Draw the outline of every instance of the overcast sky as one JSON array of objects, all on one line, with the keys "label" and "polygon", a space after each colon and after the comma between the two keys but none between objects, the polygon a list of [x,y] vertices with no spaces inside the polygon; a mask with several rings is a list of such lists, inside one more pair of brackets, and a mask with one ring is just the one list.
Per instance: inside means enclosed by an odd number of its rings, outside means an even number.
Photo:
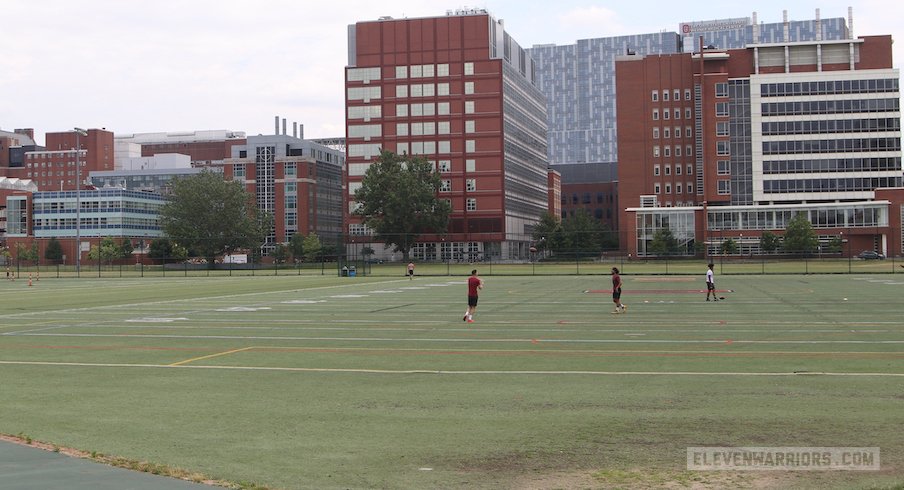
[{"label": "overcast sky", "polygon": [[[40,144],[45,132],[104,127],[117,133],[227,129],[254,134],[272,134],[275,115],[304,124],[306,138],[344,136],[343,70],[347,63],[347,25],[385,15],[397,18],[445,15],[445,11],[466,6],[483,8],[505,22],[506,30],[524,47],[540,44],[572,45],[579,39],[677,30],[680,22],[752,16],[753,10],[735,2],[684,1],[492,0],[468,4],[431,0],[408,1],[394,0],[264,0],[257,2],[226,0],[158,0],[151,2],[112,0],[2,0],[2,29],[0,33],[0,129],[34,128]],[[755,2],[759,22],[781,22],[784,9],[792,20],[813,19],[818,7],[822,18],[846,17],[848,5],[854,8],[854,36],[891,34],[895,40],[895,68],[900,66],[904,41],[900,2],[887,0]]]}]

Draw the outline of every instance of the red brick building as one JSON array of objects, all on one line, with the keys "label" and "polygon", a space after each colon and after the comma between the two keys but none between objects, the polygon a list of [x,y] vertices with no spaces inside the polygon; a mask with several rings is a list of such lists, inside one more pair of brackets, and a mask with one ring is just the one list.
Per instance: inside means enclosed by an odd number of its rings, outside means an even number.
[{"label": "red brick building", "polygon": [[719,253],[727,237],[741,244],[739,253],[760,253],[759,238],[765,230],[781,235],[790,217],[803,212],[812,224],[823,246],[842,236],[846,251],[874,250],[891,255],[902,255],[900,208],[904,199],[902,185],[899,72],[892,68],[891,36],[871,36],[844,40],[749,45],[746,49],[717,50],[662,56],[623,56],[616,62],[620,208],[625,250],[640,256],[653,254],[648,248],[656,231],[668,227],[680,242],[680,253]]},{"label": "red brick building", "polygon": [[[422,237],[412,254],[420,260],[528,257],[533,227],[548,207],[545,98],[535,86],[533,64],[522,48],[504,31],[502,23],[481,10],[466,10],[440,17],[412,19],[383,19],[355,24],[349,31],[349,65],[346,70],[347,187],[349,210],[354,208],[353,196],[369,166],[383,149],[399,154],[422,155],[437,166],[443,182],[439,197],[448,200],[453,208],[448,233]],[[350,216],[348,232],[359,244],[371,234],[357,217]],[[381,255],[383,246],[372,247]]]}]

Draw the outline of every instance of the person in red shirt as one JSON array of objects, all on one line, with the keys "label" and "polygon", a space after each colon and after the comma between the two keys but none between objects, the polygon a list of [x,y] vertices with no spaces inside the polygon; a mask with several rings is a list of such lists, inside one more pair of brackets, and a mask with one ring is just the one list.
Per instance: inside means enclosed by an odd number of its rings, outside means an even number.
[{"label": "person in red shirt", "polygon": [[483,286],[483,282],[477,275],[477,270],[475,269],[471,271],[471,275],[468,279],[468,307],[462,320],[473,324],[473,314],[476,309],[478,301],[478,292]]},{"label": "person in red shirt", "polygon": [[618,268],[614,267],[611,269],[612,287],[612,298],[615,305],[615,311],[612,312],[613,314],[626,313],[627,306],[621,303],[620,298],[622,290],[622,282],[620,277]]}]

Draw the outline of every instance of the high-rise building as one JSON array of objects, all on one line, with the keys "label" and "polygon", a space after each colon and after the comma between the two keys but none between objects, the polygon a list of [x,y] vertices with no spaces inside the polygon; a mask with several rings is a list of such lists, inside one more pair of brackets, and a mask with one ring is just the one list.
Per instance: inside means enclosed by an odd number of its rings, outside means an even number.
[{"label": "high-rise building", "polygon": [[113,132],[102,129],[88,129],[84,137],[73,131],[45,133],[45,147],[40,147],[33,144],[20,150],[28,149],[28,151],[15,152],[16,148],[10,150],[10,166],[0,170],[9,177],[31,180],[39,190],[74,190],[81,185],[82,189],[90,171],[101,171],[114,170]]},{"label": "high-rise building", "polygon": [[657,56],[624,56],[616,63],[618,127],[619,192],[624,244],[628,252],[642,256],[652,254],[650,246],[657,231],[668,228],[689,255],[701,249],[710,254],[720,252],[727,237],[739,244],[741,253],[760,252],[760,237],[765,230],[781,234],[792,217],[801,212],[811,222],[823,245],[841,241],[846,254],[868,249],[895,255],[902,254],[902,181],[899,71],[892,68],[891,36],[870,36],[853,39],[749,44],[743,49],[706,48],[702,52]]},{"label": "high-rise building", "polygon": [[[346,71],[347,186],[349,210],[354,210],[354,196],[369,165],[379,156],[381,148],[397,154],[421,155],[434,164],[443,177],[439,197],[448,200],[453,208],[448,233],[424,236],[412,251],[415,258],[443,260],[528,257],[533,226],[548,209],[547,143],[545,98],[537,88],[532,59],[504,29],[503,24],[481,9],[449,11],[446,16],[410,19],[382,18],[376,21],[359,22],[349,28],[349,59]],[[348,232],[360,244],[371,233],[354,214],[349,219]],[[378,256],[384,247],[374,246]]]},{"label": "high-rise building", "polygon": [[742,48],[748,44],[779,42],[800,42],[818,40],[844,39],[849,36],[844,18],[819,19],[818,11],[814,20],[788,21],[786,12],[784,22],[759,24],[755,12],[752,17],[695,22],[684,22],[679,25],[679,32],[666,32],[585,39],[570,45],[535,45],[527,51],[535,63],[537,86],[548,100],[548,142],[549,164],[556,165],[590,163],[615,163],[617,158],[615,57],[628,54],[643,55],[667,55],[695,49],[701,36],[705,45],[725,49]]}]

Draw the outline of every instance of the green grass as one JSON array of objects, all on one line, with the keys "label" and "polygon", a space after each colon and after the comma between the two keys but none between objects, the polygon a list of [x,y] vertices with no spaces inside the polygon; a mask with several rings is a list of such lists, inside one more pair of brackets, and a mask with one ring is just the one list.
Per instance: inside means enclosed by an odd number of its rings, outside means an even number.
[{"label": "green grass", "polygon": [[[274,488],[644,488],[722,488],[729,486],[824,488],[897,488],[904,480],[903,379],[904,369],[904,331],[900,303],[904,282],[891,275],[716,275],[726,301],[705,303],[697,266],[685,276],[624,275],[627,315],[609,315],[608,276],[488,276],[474,324],[462,323],[465,291],[462,277],[420,277],[412,281],[396,277],[269,276],[102,279],[43,279],[30,288],[21,281],[0,283],[0,377],[4,393],[0,409],[0,433],[19,434],[55,446],[108,455],[157,472],[171,467],[216,479]],[[882,470],[878,472],[688,472],[685,465],[688,446],[880,446]]]}]

